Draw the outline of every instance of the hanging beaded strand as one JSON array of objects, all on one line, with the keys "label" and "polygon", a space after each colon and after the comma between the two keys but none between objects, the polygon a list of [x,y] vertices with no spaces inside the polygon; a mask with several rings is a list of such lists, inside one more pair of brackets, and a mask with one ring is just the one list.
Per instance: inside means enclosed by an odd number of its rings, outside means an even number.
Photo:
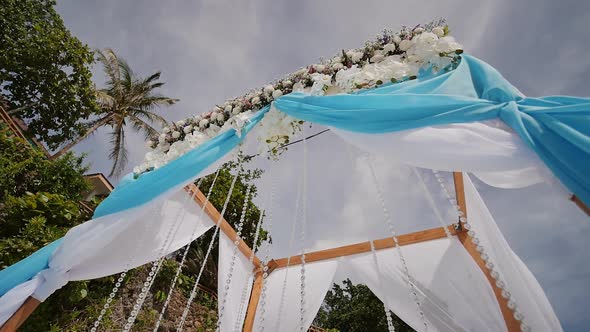
[{"label": "hanging beaded strand", "polygon": [[[244,310],[247,306],[248,296],[248,289],[255,277],[255,272],[254,269],[251,273],[251,281],[243,287],[240,303],[240,308],[235,322],[234,331],[240,331],[243,323],[243,318]],[[255,235],[249,260],[250,265],[254,266],[253,262],[254,262],[255,253],[258,248],[258,242],[260,234],[261,227],[265,212],[265,210],[261,210],[259,218],[256,227]],[[275,185],[274,173],[272,170],[272,162],[269,167],[268,172],[271,184],[271,189],[266,196],[266,206],[270,205],[271,194]]]},{"label": "hanging beaded strand", "polygon": [[[192,242],[191,242],[184,247],[182,257],[178,267],[174,276],[165,301],[161,310],[155,326],[153,332],[157,331],[160,325],[163,318],[165,312],[169,304],[175,286],[185,262],[188,253]],[[215,174],[206,196],[205,202],[204,202],[199,214],[199,220],[202,220],[204,213],[206,207],[209,202],[210,196],[215,185],[221,168],[218,168]],[[191,238],[195,238],[198,223],[196,223],[192,233]],[[194,193],[199,190],[201,183],[202,185],[203,178],[201,178],[198,183]]]},{"label": "hanging beaded strand", "polygon": [[[289,254],[293,248],[295,237],[295,233],[299,219],[298,218],[300,211],[301,192],[302,188],[302,182],[298,181],[296,198],[294,219],[292,224],[289,245]],[[285,296],[286,290],[290,264],[291,260],[290,254],[287,259],[285,274],[283,281],[281,293],[281,299],[279,307],[279,312],[277,321],[275,331],[280,331],[281,324],[281,320],[283,309],[285,305]]]},{"label": "hanging beaded strand", "polygon": [[[177,233],[180,226],[180,221],[184,216],[186,212],[184,208],[179,208],[173,223],[167,233],[164,241],[158,252],[157,257],[161,257],[154,261],[146,279],[143,284],[141,291],[134,305],[130,315],[127,319],[126,323],[122,331],[126,332],[130,331],[144,303],[148,293],[155,280],[165,258],[164,254],[168,249],[172,241],[172,239]],[[184,205],[188,200],[189,198],[194,199],[195,192],[192,196],[186,195],[184,201]]]},{"label": "hanging beaded strand", "polygon": [[236,231],[236,236],[233,243],[234,245],[232,250],[232,254],[230,262],[230,267],[225,284],[223,292],[223,298],[219,307],[219,313],[217,322],[216,327],[216,331],[220,330],[221,321],[223,317],[224,313],[225,306],[231,283],[232,278],[238,250],[241,239],[241,235],[242,231],[247,208],[252,185],[247,185],[247,187],[243,204],[239,221]]},{"label": "hanging beaded strand", "polygon": [[300,286],[301,290],[300,293],[301,297],[300,302],[300,315],[299,328],[301,332],[305,332],[306,329],[305,324],[305,271],[306,264],[305,259],[305,234],[307,219],[307,172],[307,141],[304,137],[303,142],[303,176],[302,199],[302,216],[300,241],[301,245],[301,267]]},{"label": "hanging beaded strand", "polygon": [[516,320],[521,322],[520,326],[521,332],[529,332],[530,328],[525,321],[524,315],[519,311],[516,303],[506,284],[502,279],[500,273],[491,258],[487,253],[476,233],[472,228],[472,226],[458,204],[456,198],[450,194],[449,190],[446,187],[445,181],[440,172],[433,170],[435,176],[441,187],[444,194],[453,208],[453,210],[457,215],[462,227],[467,230],[467,234],[472,242],[472,243],[476,245],[476,250],[485,263],[485,267],[490,270],[490,275],[496,282],[496,286],[501,289],[501,296],[508,300],[507,307],[513,312],[513,316]]},{"label": "hanging beaded strand", "polygon": [[101,310],[99,315],[93,324],[93,327],[91,328],[91,332],[96,332],[102,320],[110,306],[119,289],[123,282],[128,270],[126,268],[118,277],[113,288]]},{"label": "hanging beaded strand", "polygon": [[218,220],[215,227],[214,233],[210,242],[204,258],[196,280],[191,291],[189,298],[183,310],[182,316],[176,331],[182,331],[185,322],[189,312],[190,306],[195,297],[197,293],[198,285],[204,271],[207,260],[211,252],[217,235],[219,231],[222,220],[224,216],[230,199],[236,182],[239,175],[240,174],[236,173],[232,180],[228,193]]},{"label": "hanging beaded strand", "polygon": [[384,217],[388,225],[398,254],[409,290],[417,306],[419,316],[424,326],[424,331],[428,331],[428,326],[415,286],[410,278],[411,278],[408,267],[401,248],[393,223],[391,216],[386,206],[381,187],[379,184],[375,170],[370,156],[367,156],[366,158],[370,171],[374,186],[376,190],[377,196],[383,210]]},{"label": "hanging beaded strand", "polygon": [[[108,310],[118,291],[124,280],[124,279],[128,272],[128,270],[126,267],[120,274],[115,282],[114,286],[98,316],[96,320],[94,321],[93,326],[90,331],[92,332],[96,332]],[[197,185],[198,186],[200,185],[202,178]],[[155,211],[155,207],[151,210]]]},{"label": "hanging beaded strand", "polygon": [[425,195],[427,200],[436,216],[439,222],[443,228],[446,235],[448,239],[452,239],[452,235],[445,220],[437,207],[433,197],[431,193],[428,189],[425,182],[423,177],[420,173],[416,167],[412,167],[413,170],[421,185],[421,187]]},{"label": "hanging beaded strand", "polygon": [[[379,286],[380,284],[381,288],[383,284],[382,279],[382,275],[378,262],[378,260],[374,244],[374,241],[370,240],[370,246],[374,264],[376,269]],[[395,329],[393,325],[393,322],[390,310],[387,307],[386,303],[384,302],[383,304],[386,315],[387,324],[389,332],[395,332]]]},{"label": "hanging beaded strand", "polygon": [[[378,278],[378,283],[382,286],[382,274],[379,266],[375,248],[374,241],[370,240],[370,246],[372,255],[376,270]],[[387,323],[389,332],[395,332],[395,330],[392,319],[391,312],[387,307],[385,301],[383,304]],[[348,156],[352,165],[356,163],[351,148],[350,144],[345,144]],[[369,233],[367,236],[370,237]]]}]

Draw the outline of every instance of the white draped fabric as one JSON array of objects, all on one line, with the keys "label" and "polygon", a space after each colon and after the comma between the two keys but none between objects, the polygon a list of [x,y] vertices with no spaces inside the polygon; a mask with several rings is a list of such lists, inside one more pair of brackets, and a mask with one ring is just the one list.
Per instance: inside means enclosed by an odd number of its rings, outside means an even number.
[{"label": "white draped fabric", "polygon": [[536,154],[525,145],[515,132],[506,127],[500,120],[489,120],[491,121],[445,125],[381,134],[364,134],[332,129],[335,133],[346,141],[365,151],[389,158],[400,162],[419,167],[447,171],[455,171],[460,170],[473,173],[483,181],[492,186],[503,188],[514,188],[525,187],[539,182],[553,181],[553,176]]},{"label": "white draped fabric", "polygon": [[[218,303],[224,303],[224,308],[221,316],[221,305],[217,307],[221,317],[220,326],[221,331],[240,331],[245,317],[252,287],[254,266],[246,256],[236,249],[235,243],[223,233],[220,234],[219,249],[218,280]],[[227,283],[231,270],[231,276],[229,285]],[[235,260],[232,269],[232,256]],[[226,291],[226,284],[230,287]]]},{"label": "white draped fabric", "polygon": [[[401,247],[407,263],[411,281],[417,290],[429,331],[451,332],[456,331],[507,331],[505,322],[491,286],[479,267],[457,238],[453,237],[423,242]],[[340,278],[350,278],[356,283],[366,284],[392,311],[408,324],[418,331],[425,331],[414,298],[410,293],[407,279],[396,248],[376,251],[379,267],[377,268],[371,253],[362,254],[306,264],[305,300],[306,306],[305,327],[310,325],[334,279],[336,272]],[[526,323],[535,331],[562,331],[559,321],[538,282],[509,247],[469,178],[465,175],[465,188],[469,220],[493,261],[498,263],[502,278],[509,287],[520,310],[524,315]],[[299,326],[300,284],[300,265],[274,270],[267,280],[266,303],[263,324],[257,318],[254,331],[264,330],[271,331],[297,331]]]},{"label": "white draped fabric", "polygon": [[[387,134],[369,135],[333,130],[338,137],[330,149],[314,151],[314,144],[309,144],[309,176],[319,180],[310,182],[314,188],[306,194],[308,211],[307,237],[300,246],[310,249],[333,247],[356,242],[365,235],[373,239],[386,237],[389,233],[383,230],[381,208],[377,206],[373,186],[362,158],[352,159],[341,139],[359,148],[360,153],[370,152],[386,161],[375,165],[382,181],[389,210],[394,212],[399,234],[413,228],[425,229],[422,223],[435,220],[422,203],[409,203],[424,198],[413,176],[397,163],[402,163],[430,169],[471,171],[489,185],[507,188],[520,187],[553,179],[540,161],[511,131],[491,122],[432,127]],[[153,261],[182,247],[210,228],[214,223],[182,188],[183,184],[142,206],[89,221],[70,230],[50,261],[50,267],[29,281],[18,286],[0,298],[0,325],[30,296],[43,300],[70,280],[85,280],[106,276]],[[503,321],[490,287],[470,258],[455,240],[443,239],[404,247],[410,273],[424,303],[423,307],[431,331],[502,331]],[[371,256],[365,255],[346,258],[340,264],[335,260],[306,264],[305,324],[310,325],[340,266],[340,273],[348,274],[358,282],[366,283],[395,313],[416,329],[422,328],[414,300],[408,293],[396,253],[387,250],[378,253],[383,275],[381,284],[376,277]],[[508,246],[471,182],[465,177],[469,220],[502,274],[528,324],[536,331],[560,331],[561,327],[545,295],[533,276]],[[299,325],[300,287],[300,266],[273,271],[267,281],[264,327],[265,331],[296,331]],[[289,152],[295,159],[289,160],[289,154],[280,157],[288,163],[283,175],[277,176],[280,193],[286,193],[276,201],[272,254],[288,252],[294,205],[293,192],[284,189],[297,187],[293,183],[301,163],[301,155],[291,153],[300,147],[294,145]],[[246,311],[242,304],[244,286],[249,298],[252,267],[247,258],[238,251],[221,323],[222,331],[231,331],[242,322]],[[222,234],[220,244],[219,283],[226,282],[234,243]],[[433,198],[446,219],[450,205],[440,205],[440,192]],[[287,280],[285,296],[281,298],[285,276]],[[260,329],[260,319],[255,320],[255,331]],[[223,301],[224,287],[217,293]]]},{"label": "white draped fabric", "polygon": [[[270,274],[266,281],[267,289],[262,324],[260,310],[261,304],[259,303],[253,331],[276,331],[287,332],[300,330],[301,286],[301,265],[276,270]],[[305,265],[305,295],[303,324],[306,329],[311,325],[322,303],[326,293],[331,287],[338,264],[338,260],[327,260],[318,262],[309,263]],[[286,279],[286,287],[283,286]]]},{"label": "white draped fabric", "polygon": [[206,213],[201,213],[201,209],[183,189],[167,197],[163,196],[143,206],[95,219],[73,228],[67,233],[61,246],[56,250],[49,263],[49,268],[42,271],[31,280],[16,287],[0,298],[0,324],[4,323],[25,300],[30,296],[42,301],[69,281],[94,279],[110,275],[151,262],[180,248],[201,235],[212,226],[213,222]]},{"label": "white draped fabric", "polygon": [[[479,268],[458,240],[445,238],[401,247],[407,262],[411,280],[418,292],[429,331],[449,332],[458,331],[480,331],[495,332],[506,331],[504,321],[492,289]],[[423,331],[424,327],[418,312],[417,305],[407,283],[407,278],[404,272],[396,249],[385,249],[376,252],[381,274],[380,279],[371,253],[344,258],[341,265],[342,274],[349,276],[355,283],[366,284],[395,314],[417,331]]]},{"label": "white draped fabric", "polygon": [[562,331],[561,326],[552,307],[538,282],[521,260],[511,249],[495,223],[493,218],[469,177],[464,176],[468,220],[472,224],[472,228],[480,240],[480,244],[486,249],[487,253],[496,266],[518,306],[518,308],[524,315],[526,323],[530,326],[532,331]]}]

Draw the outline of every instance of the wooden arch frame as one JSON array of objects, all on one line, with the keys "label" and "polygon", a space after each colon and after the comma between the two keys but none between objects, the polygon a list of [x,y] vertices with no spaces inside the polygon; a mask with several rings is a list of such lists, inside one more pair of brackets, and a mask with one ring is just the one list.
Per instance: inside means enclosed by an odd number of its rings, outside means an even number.
[{"label": "wooden arch frame", "polygon": [[[501,290],[495,282],[476,249],[475,245],[460,224],[455,224],[447,226],[451,234],[456,237],[474,260],[488,281],[493,291],[509,332],[520,332],[520,322],[515,319],[512,311],[507,307],[508,300],[501,297]],[[249,300],[243,331],[252,332],[263,283],[262,262],[241,238],[237,248],[247,258],[252,258],[255,271],[255,278]],[[364,253],[371,251],[371,245],[369,241],[350,245],[318,251],[306,253],[306,262],[311,262]],[[222,232],[231,239],[238,239],[237,234],[233,228],[220,214],[214,206],[208,203],[205,196],[195,185],[191,184],[185,188],[188,193],[194,196],[194,201],[201,206],[212,220],[220,220],[219,226]],[[0,329],[0,332],[12,332],[17,330],[41,302],[30,296],[23,304]],[[397,236],[400,246],[445,238],[446,233],[443,227],[439,227]],[[453,175],[457,202],[462,212],[467,216],[467,208],[464,190],[463,173],[454,171]],[[287,260],[290,266],[301,264],[301,256],[292,256],[288,258],[272,259],[268,264],[268,274],[272,273],[275,269],[287,267]],[[391,248],[395,246],[393,239],[390,237],[373,241],[376,250],[381,250]]]}]

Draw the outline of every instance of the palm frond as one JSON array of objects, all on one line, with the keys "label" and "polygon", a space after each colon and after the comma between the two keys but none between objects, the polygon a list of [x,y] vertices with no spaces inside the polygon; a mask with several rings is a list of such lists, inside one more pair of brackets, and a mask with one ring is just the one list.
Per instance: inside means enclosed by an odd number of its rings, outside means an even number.
[{"label": "palm frond", "polygon": [[109,176],[119,176],[124,169],[128,161],[128,153],[127,149],[125,145],[125,138],[124,125],[123,121],[119,121],[111,134],[111,142],[112,146],[111,151],[109,157],[113,161],[113,165],[109,174]]},{"label": "palm frond", "polygon": [[130,119],[134,130],[135,130],[144,134],[145,138],[148,139],[156,136],[160,133],[157,130],[147,123],[138,117],[133,115],[129,115],[129,119]]},{"label": "palm frond", "polygon": [[143,118],[147,119],[150,123],[158,123],[163,126],[167,126],[169,124],[167,120],[161,116],[155,113],[148,110],[140,109],[132,109],[130,113],[134,116],[139,118]]}]

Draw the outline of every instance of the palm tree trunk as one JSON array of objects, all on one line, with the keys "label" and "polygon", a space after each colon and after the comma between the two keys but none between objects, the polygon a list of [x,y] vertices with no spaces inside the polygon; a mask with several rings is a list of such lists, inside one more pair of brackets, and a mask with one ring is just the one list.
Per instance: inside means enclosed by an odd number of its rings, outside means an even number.
[{"label": "palm tree trunk", "polygon": [[99,128],[105,125],[111,118],[111,116],[109,116],[96,123],[90,128],[88,129],[84,135],[78,137],[74,140],[69,143],[57,152],[51,156],[50,157],[51,160],[54,160],[62,156],[62,155],[66,153],[73,147],[80,142],[85,139],[91,134]]}]

